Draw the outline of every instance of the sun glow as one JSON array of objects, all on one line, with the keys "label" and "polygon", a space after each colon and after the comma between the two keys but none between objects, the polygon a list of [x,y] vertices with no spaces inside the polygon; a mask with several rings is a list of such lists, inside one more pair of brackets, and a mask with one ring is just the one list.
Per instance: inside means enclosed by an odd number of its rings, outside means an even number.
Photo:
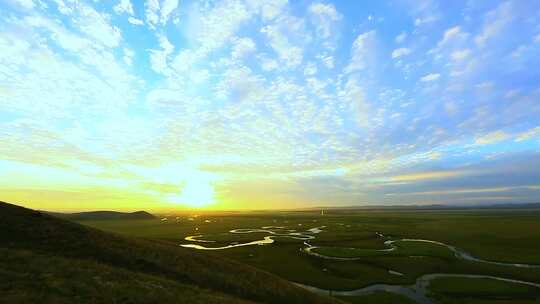
[{"label": "sun glow", "polygon": [[180,193],[169,197],[169,201],[174,203],[196,208],[202,208],[216,203],[214,184],[215,180],[215,176],[195,171],[190,176],[185,179]]},{"label": "sun glow", "polygon": [[199,180],[194,180],[192,181],[187,181],[181,193],[178,197],[178,203],[185,204],[189,206],[198,208],[207,206],[211,204],[215,203],[215,193],[213,185],[209,181]]}]

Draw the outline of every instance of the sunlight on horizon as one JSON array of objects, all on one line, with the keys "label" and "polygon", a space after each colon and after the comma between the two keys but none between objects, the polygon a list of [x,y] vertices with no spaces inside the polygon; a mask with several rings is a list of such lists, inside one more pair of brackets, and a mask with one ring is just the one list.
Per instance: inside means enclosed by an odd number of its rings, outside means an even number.
[{"label": "sunlight on horizon", "polygon": [[167,197],[168,200],[174,203],[181,205],[185,205],[190,207],[199,208],[208,207],[216,202],[214,185],[211,178],[204,174],[199,173],[194,176],[190,176],[188,180],[185,181],[183,186],[179,195],[171,195]]}]

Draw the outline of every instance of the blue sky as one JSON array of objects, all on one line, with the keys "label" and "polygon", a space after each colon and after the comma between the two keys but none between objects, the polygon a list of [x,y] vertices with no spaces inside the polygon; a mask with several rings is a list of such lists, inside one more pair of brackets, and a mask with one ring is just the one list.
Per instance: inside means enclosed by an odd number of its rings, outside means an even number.
[{"label": "blue sky", "polygon": [[540,202],[540,3],[536,1],[255,1],[132,1],[4,0],[0,5],[0,189],[7,200],[24,201],[28,206],[61,209],[89,209],[108,205],[118,209],[211,206],[217,208],[273,208],[333,205],[400,204],[474,204]]}]

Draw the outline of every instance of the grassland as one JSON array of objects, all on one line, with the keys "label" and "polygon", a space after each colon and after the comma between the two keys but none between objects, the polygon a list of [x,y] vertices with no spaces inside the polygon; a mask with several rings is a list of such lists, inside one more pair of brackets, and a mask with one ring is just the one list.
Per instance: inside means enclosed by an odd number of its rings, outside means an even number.
[{"label": "grassland", "polygon": [[523,303],[536,303],[540,302],[540,288],[486,278],[437,278],[430,283],[429,288],[434,297],[442,304],[451,303]]},{"label": "grassland", "polygon": [[336,257],[352,258],[355,257],[379,257],[383,256],[390,257],[417,256],[432,257],[446,259],[453,259],[453,253],[445,247],[431,244],[408,242],[396,242],[396,250],[390,251],[383,251],[375,249],[369,249],[345,247],[322,247],[315,250],[318,253],[325,255]]},{"label": "grassland", "polygon": [[340,297],[336,297],[351,304],[398,304],[396,303],[403,304],[415,304],[415,302],[403,296],[391,293],[385,292],[378,292],[367,295],[355,297],[346,297],[348,296]]},{"label": "grassland", "polygon": [[[519,263],[540,264],[540,210],[534,210],[389,211],[327,211],[323,217],[319,212],[262,212],[221,214],[215,213],[186,214],[167,216],[167,220],[162,219],[142,221],[82,221],[86,225],[118,233],[176,244],[190,243],[182,239],[189,235],[202,235],[201,239],[216,241],[202,245],[216,247],[262,239],[266,233],[234,234],[228,232],[233,229],[246,228],[259,228],[265,226],[282,226],[299,231],[325,226],[309,243],[318,247],[317,252],[332,256],[358,258],[352,261],[337,261],[310,256],[300,251],[305,247],[303,241],[285,238],[275,238],[275,244],[263,246],[249,246],[216,251],[193,251],[199,255],[225,257],[271,272],[287,280],[330,290],[351,290],[377,283],[411,285],[422,275],[433,273],[447,273],[489,275],[540,283],[540,268],[528,269],[468,261],[456,258],[452,252],[445,247],[435,244],[396,242],[397,250],[390,252],[382,252],[377,250],[388,248],[383,242],[388,238],[380,238],[379,232],[392,239],[417,238],[439,241],[458,247],[479,258],[494,261]],[[351,301],[373,301],[367,296],[350,298]],[[376,297],[392,297],[383,294]]]},{"label": "grassland", "polygon": [[0,291],[2,295],[0,302],[9,303],[322,303],[335,303],[331,299],[313,294],[271,274],[222,257],[205,255],[157,240],[142,240],[104,232],[27,209],[0,202]]}]

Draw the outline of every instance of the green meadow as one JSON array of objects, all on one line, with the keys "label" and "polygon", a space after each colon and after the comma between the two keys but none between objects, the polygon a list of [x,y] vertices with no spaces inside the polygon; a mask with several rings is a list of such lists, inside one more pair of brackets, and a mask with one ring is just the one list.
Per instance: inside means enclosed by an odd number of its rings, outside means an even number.
[{"label": "green meadow", "polygon": [[[39,212],[0,202],[0,303],[43,303],[47,304],[70,303],[202,303],[235,303],[297,303],[335,303],[334,299],[312,293],[269,273],[229,259],[207,255],[201,255],[197,252],[155,239],[141,239],[102,231]],[[132,227],[140,226],[138,222],[126,223]]]},{"label": "green meadow", "polygon": [[[339,292],[357,290],[377,284],[387,284],[395,286],[413,286],[421,276],[432,274],[459,274],[496,277],[540,284],[540,263],[540,210],[405,210],[401,211],[361,210],[327,210],[323,216],[320,211],[209,213],[162,215],[156,220],[86,220],[79,223],[106,231],[133,237],[155,240],[176,246],[184,244],[194,244],[207,247],[233,246],[262,239],[273,234],[263,231],[244,233],[230,233],[235,229],[258,229],[269,226],[278,226],[284,228],[266,228],[279,234],[296,233],[313,237],[307,241],[310,246],[315,246],[310,255],[306,250],[305,240],[273,235],[273,244],[242,246],[219,250],[188,249],[202,256],[215,256],[240,262],[272,273],[286,280],[322,289],[319,293],[328,293],[351,303],[415,303],[414,299],[395,292],[380,291],[351,296],[343,296]],[[507,282],[459,277],[433,279],[422,294],[434,303],[506,303],[540,301],[540,288],[515,284],[508,286]],[[435,243],[407,241],[402,239],[420,239],[439,242],[452,246],[476,259],[472,260],[460,257],[447,246]],[[184,240],[188,236],[195,236],[204,242]],[[489,284],[495,284],[498,294],[486,291],[495,287]],[[516,266],[512,263],[533,265],[529,267]],[[313,228],[320,228],[320,232],[309,232]]]},{"label": "green meadow", "polygon": [[504,282],[493,279],[461,278],[440,278],[435,280],[429,285],[429,290],[440,303],[533,303],[538,303],[540,295],[540,289],[534,287],[508,282]]}]

